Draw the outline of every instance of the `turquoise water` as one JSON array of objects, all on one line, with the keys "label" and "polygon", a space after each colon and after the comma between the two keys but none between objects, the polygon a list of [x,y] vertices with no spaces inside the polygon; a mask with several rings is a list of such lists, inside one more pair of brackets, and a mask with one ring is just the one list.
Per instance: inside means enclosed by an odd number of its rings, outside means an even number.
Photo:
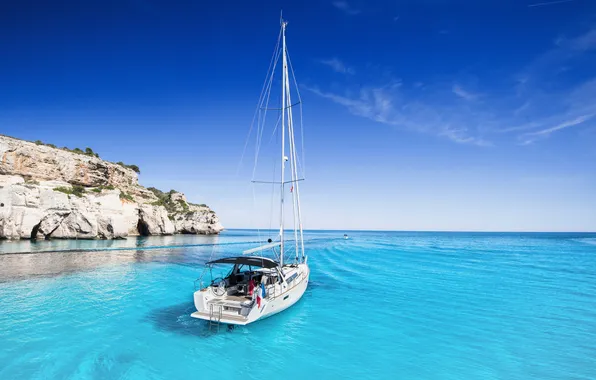
[{"label": "turquoise water", "polygon": [[[231,378],[254,379],[317,376],[322,379],[351,378],[431,379],[596,379],[596,234],[523,234],[354,232],[344,241],[343,232],[308,232],[311,271],[311,283],[302,301],[283,313],[250,326],[212,332],[204,322],[191,319],[193,282],[201,273],[201,264],[211,256],[233,255],[246,248],[256,233],[249,231],[228,231],[218,237],[182,236],[107,242],[39,242],[34,249],[45,253],[19,254],[8,253],[32,249],[29,242],[0,243],[0,336],[0,379],[142,379]],[[172,244],[178,248],[158,248]]]}]

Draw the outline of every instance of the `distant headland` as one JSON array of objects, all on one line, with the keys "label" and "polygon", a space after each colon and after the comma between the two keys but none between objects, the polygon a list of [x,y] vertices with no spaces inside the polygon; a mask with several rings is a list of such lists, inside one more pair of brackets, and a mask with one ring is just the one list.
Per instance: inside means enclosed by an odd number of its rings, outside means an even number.
[{"label": "distant headland", "polygon": [[135,165],[127,165],[121,162],[114,163],[103,160],[91,148],[79,149],[58,148],[51,144],[45,144],[40,141],[31,142],[0,135],[0,239],[110,239],[142,235],[199,234],[216,234],[223,230],[216,213],[204,204],[189,203],[183,194],[174,190],[163,192],[155,188],[145,188],[138,183],[139,168]]}]

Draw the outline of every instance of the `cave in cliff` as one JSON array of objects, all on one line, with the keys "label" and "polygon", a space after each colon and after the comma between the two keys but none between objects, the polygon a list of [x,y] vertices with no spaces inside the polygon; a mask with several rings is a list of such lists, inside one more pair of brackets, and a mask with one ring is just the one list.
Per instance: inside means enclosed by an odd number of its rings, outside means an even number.
[{"label": "cave in cliff", "polygon": [[144,221],[140,219],[139,218],[137,225],[137,230],[140,236],[148,236],[150,235],[149,228],[148,224]]}]

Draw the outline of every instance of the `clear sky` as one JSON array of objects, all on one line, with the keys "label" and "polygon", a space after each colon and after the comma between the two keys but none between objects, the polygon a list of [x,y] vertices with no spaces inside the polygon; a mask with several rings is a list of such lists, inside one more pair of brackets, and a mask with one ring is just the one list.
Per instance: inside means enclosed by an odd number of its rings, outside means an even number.
[{"label": "clear sky", "polygon": [[596,2],[587,0],[445,1],[440,0],[372,1],[224,1],[91,0],[83,1],[5,1],[0,6],[0,133],[70,147],[91,147],[107,160],[138,164],[142,185],[183,191],[192,202],[210,204],[226,227],[252,227],[269,224],[270,209],[254,210],[249,182],[252,167],[243,164],[238,175],[239,161],[278,32],[280,9],[288,21],[288,45],[303,98],[308,180],[301,186],[305,228],[422,230],[563,231],[596,231]]}]

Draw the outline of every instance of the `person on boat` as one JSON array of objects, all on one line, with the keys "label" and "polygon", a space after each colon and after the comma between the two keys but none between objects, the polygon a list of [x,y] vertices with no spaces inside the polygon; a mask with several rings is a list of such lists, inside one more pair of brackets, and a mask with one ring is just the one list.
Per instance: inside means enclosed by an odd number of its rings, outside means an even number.
[{"label": "person on boat", "polygon": [[256,302],[258,309],[259,307],[260,309],[262,300],[265,298],[266,291],[265,290],[265,286],[262,282],[258,283],[255,279],[254,284],[254,286],[252,296],[253,301]]},{"label": "person on boat", "polygon": [[251,296],[252,296],[255,288],[255,279],[253,278],[254,279],[250,279],[248,289],[248,295]]}]

